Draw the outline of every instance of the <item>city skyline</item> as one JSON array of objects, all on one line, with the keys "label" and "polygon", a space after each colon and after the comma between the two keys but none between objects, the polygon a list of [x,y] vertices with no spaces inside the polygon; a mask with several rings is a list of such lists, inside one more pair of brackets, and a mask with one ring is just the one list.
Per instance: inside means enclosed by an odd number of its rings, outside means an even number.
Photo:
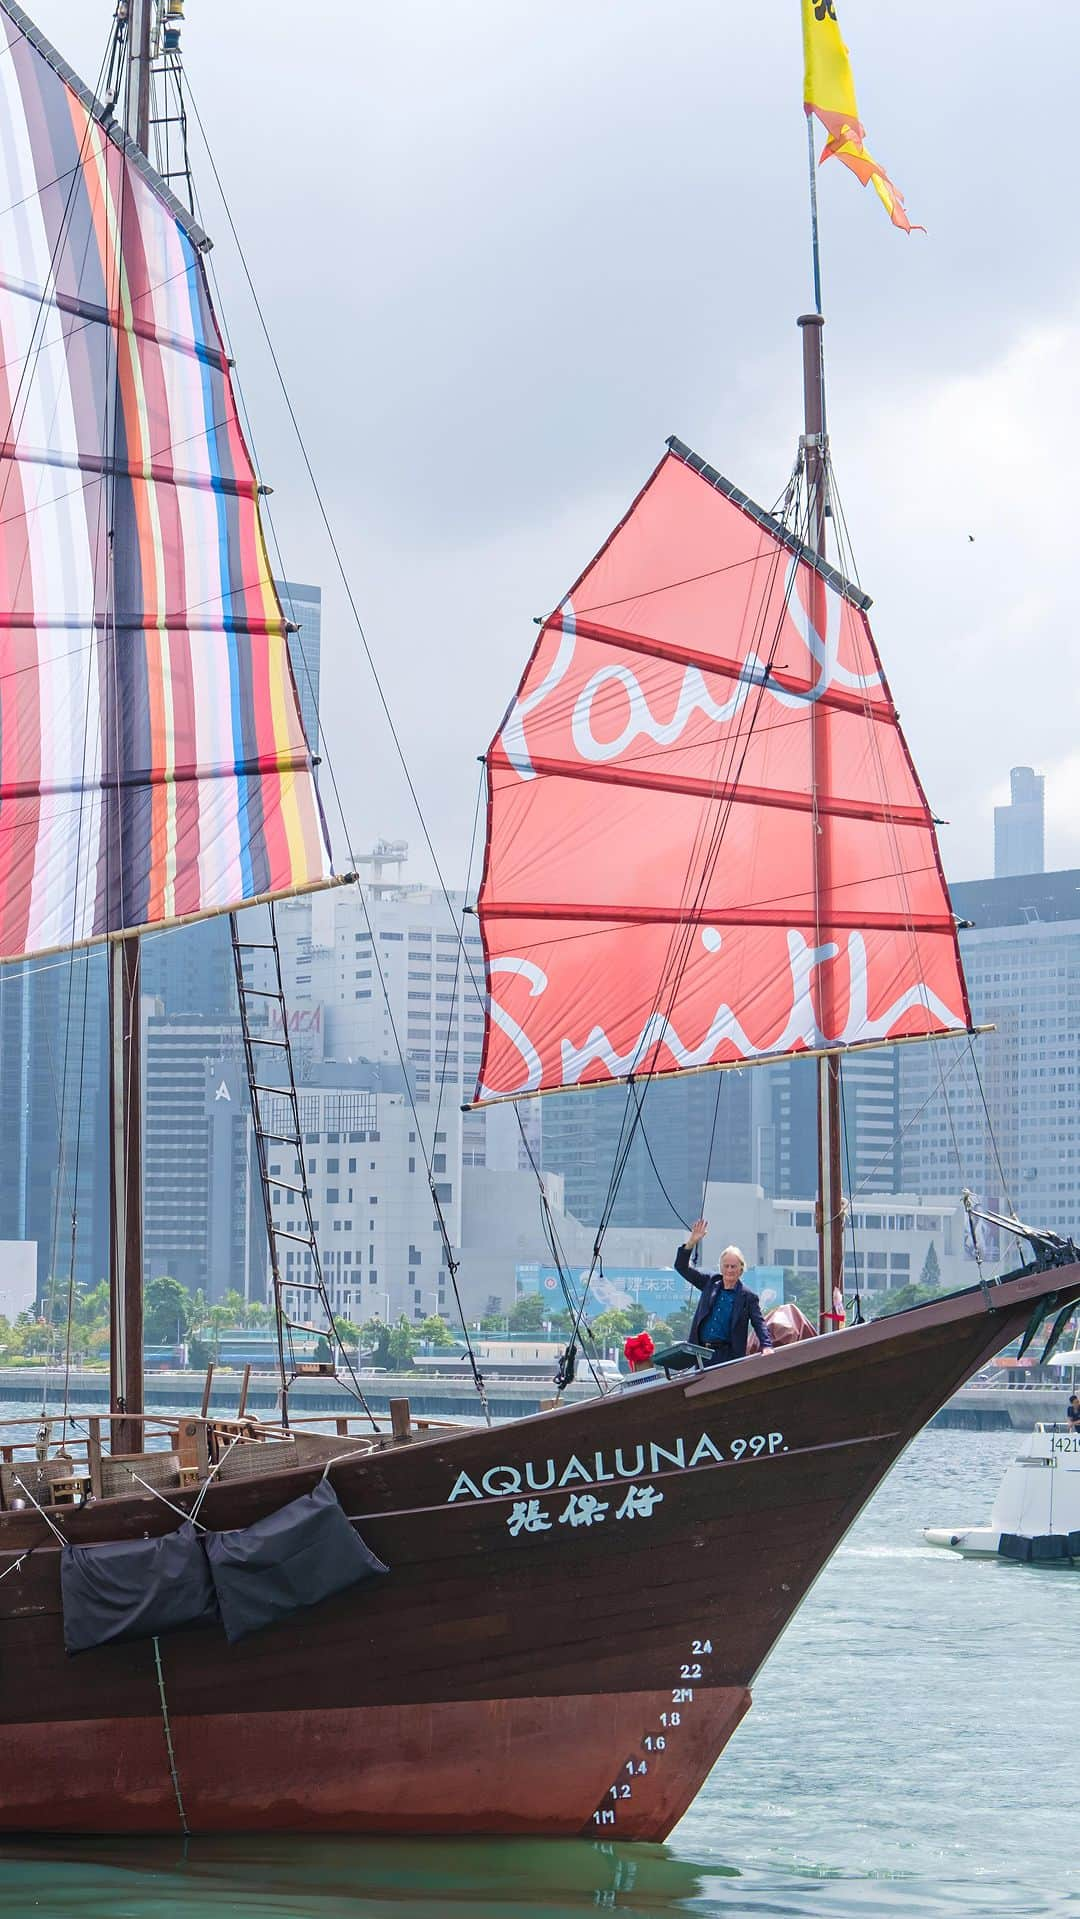
[{"label": "city skyline", "polygon": [[[1073,1029],[1080,1005],[1080,868],[954,883],[961,940],[976,1021],[997,1029],[974,1043],[983,1088],[956,1043],[855,1054],[845,1064],[849,1140],[844,1184],[861,1196],[939,1194],[968,1183],[992,1206],[1007,1204],[1065,1231],[1080,1203],[1079,1093]],[[368,1070],[390,1134],[400,1141],[407,1111],[394,1045],[396,1023],[423,1128],[445,1134],[435,1150],[454,1246],[471,1237],[477,1311],[494,1295],[499,1273],[480,1243],[490,1201],[476,1198],[469,1228],[469,1180],[524,1174],[518,1198],[528,1238],[537,1195],[511,1107],[462,1115],[479,1062],[480,1008],[456,987],[458,935],[442,894],[408,878],[408,846],[387,840],[359,861],[373,879],[364,900],[356,890],[298,900],[277,909],[300,1091],[324,1101]],[[147,1277],[167,1272],[218,1297],[231,1288],[257,1298],[265,1292],[265,1234],[253,1168],[227,921],[216,918],[145,943]],[[39,1280],[68,1268],[72,1198],[77,1197],[76,1277],[86,1286],[103,1276],[106,1244],[102,1131],[83,1128],[75,1196],[76,1117],[71,1102],[80,1069],[87,1111],[104,1097],[104,976],[99,955],[79,955],[69,967],[7,967],[0,978],[0,1087],[19,1124],[7,1126],[0,1237],[37,1240]],[[654,1258],[698,1209],[709,1154],[710,1179],[756,1183],[768,1198],[810,1200],[813,1073],[808,1061],[785,1064],[656,1083],[611,1222],[613,1231],[655,1233]],[[445,1260],[423,1273],[423,1300],[405,1261],[433,1229],[423,1156],[415,1152],[403,1193],[404,1149],[377,1153],[381,1206],[391,1196],[400,1221],[390,1238],[364,1230],[364,1288],[355,1290],[343,1257],[355,1210],[313,1176],[318,1215],[326,1220],[329,1288],[344,1312],[359,1300],[402,1295],[413,1317],[447,1300]],[[616,1086],[537,1103],[546,1120],[542,1166],[557,1177],[567,1218],[592,1231],[603,1207],[627,1095]],[[62,1056],[56,1042],[34,1044],[43,1026],[62,1033],[68,996],[81,1023],[85,990],[86,1059],[80,1022],[68,1032],[68,1116],[61,1129],[57,1101]],[[980,1104],[985,1090],[1004,1167],[999,1176]],[[187,1148],[187,1210],[175,1179],[176,1145]],[[477,967],[479,936],[466,918],[467,953]],[[949,1112],[935,1092],[948,1079]]]}]

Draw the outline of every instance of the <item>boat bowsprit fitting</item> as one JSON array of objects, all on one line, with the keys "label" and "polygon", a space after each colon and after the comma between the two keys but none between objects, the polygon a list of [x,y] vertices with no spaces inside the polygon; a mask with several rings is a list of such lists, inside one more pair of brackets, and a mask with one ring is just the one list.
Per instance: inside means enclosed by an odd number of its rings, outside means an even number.
[{"label": "boat bowsprit fitting", "polygon": [[1080,1567],[1080,1432],[1052,1425],[1038,1425],[1032,1434],[1025,1436],[999,1487],[989,1522],[979,1527],[948,1529],[931,1528],[924,1531],[925,1541],[968,1557],[999,1558],[1019,1563]]}]

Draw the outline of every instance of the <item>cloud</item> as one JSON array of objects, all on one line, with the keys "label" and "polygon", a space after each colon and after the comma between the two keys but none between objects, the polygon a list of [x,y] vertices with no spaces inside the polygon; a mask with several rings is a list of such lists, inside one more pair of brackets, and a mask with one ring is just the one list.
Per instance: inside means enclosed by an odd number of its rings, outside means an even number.
[{"label": "cloud", "polygon": [[1048,796],[1046,846],[1048,869],[1080,867],[1080,752],[1074,751],[1059,758],[1046,761],[1041,768],[1046,774],[1046,792]]},{"label": "cloud", "polygon": [[941,835],[947,870],[956,879],[992,871],[992,807],[1011,764],[1030,764],[1047,773],[1048,859],[1053,863],[1076,847],[1070,790],[1062,772],[1073,752],[1080,673],[1080,632],[1073,578],[1075,462],[1073,424],[1080,409],[1080,305],[1079,301],[1053,323],[1030,326],[998,358],[970,373],[918,381],[902,377],[885,397],[864,388],[861,434],[833,424],[836,443],[851,442],[853,457],[838,457],[863,578],[877,600],[872,619],[907,735],[933,805],[954,823]]}]

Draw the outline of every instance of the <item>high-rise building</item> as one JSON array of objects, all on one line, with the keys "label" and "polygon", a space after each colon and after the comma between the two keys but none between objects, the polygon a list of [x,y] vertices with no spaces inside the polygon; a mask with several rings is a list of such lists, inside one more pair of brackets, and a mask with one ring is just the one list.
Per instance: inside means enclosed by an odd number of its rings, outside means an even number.
[{"label": "high-rise building", "polygon": [[[813,1059],[794,1059],[770,1065],[654,1081],[637,1087],[644,1114],[634,1133],[609,1216],[614,1225],[662,1226],[692,1220],[700,1210],[706,1177],[730,1183],[759,1182],[768,1197],[809,1199],[817,1192],[817,1064]],[[542,1166],[564,1178],[567,1212],[595,1226],[607,1207],[610,1183],[634,1119],[634,1099],[625,1088],[607,1086],[541,1100]],[[843,1063],[843,1184],[862,1194],[892,1194],[898,1189],[899,1075],[897,1048],[848,1054]]]},{"label": "high-rise building", "polygon": [[0,1090],[5,1115],[0,1131],[0,1238],[37,1243],[37,1279],[39,1292],[49,1277],[65,1280],[73,1269],[77,1284],[92,1287],[109,1271],[108,1132],[98,1117],[108,1110],[108,1027],[104,952],[92,950],[0,968]]},{"label": "high-rise building", "polygon": [[[594,1228],[609,1208],[612,1225],[670,1227],[673,1232],[699,1215],[706,1178],[740,1183],[751,1179],[751,1073],[734,1071],[639,1082],[632,1092],[624,1086],[606,1086],[551,1096],[540,1101],[542,1167],[564,1179],[566,1211]],[[622,1168],[613,1199],[608,1200],[616,1167]]]},{"label": "high-rise building", "polygon": [[950,889],[954,908],[971,925],[961,928],[960,941],[974,1023],[995,1029],[971,1041],[949,1041],[900,1048],[903,1187],[908,1191],[938,1193],[967,1187],[994,1209],[1015,1210],[1026,1223],[1072,1234],[1080,1223],[1080,870],[1018,875],[956,884]]},{"label": "high-rise building", "polygon": [[[147,1278],[168,1275],[214,1299],[232,1288],[243,1292],[253,1290],[245,1262],[249,1240],[246,1221],[259,1190],[253,1181],[248,1102],[238,1023],[196,1013],[151,1013],[145,1024],[144,1170],[144,1270]],[[215,1203],[229,1214],[243,1194],[238,1240],[215,1223]],[[216,1103],[228,1107],[227,1140],[219,1119],[216,1131],[211,1117]],[[220,1085],[226,1096],[219,1103],[214,1096]],[[228,1265],[221,1264],[227,1246]]]},{"label": "high-rise building", "polygon": [[[807,1199],[817,1194],[817,1114],[818,1076],[816,1059],[793,1059],[754,1069],[749,1075],[753,1083],[754,1177],[769,1196]],[[841,1153],[843,1188],[862,1194],[889,1194],[898,1191],[900,1170],[897,1142],[899,1130],[899,1048],[882,1048],[846,1054],[842,1059],[842,1122]]]},{"label": "high-rise building", "polygon": [[[380,842],[372,855],[352,857],[358,869],[372,874],[366,884],[285,900],[277,907],[277,927],[290,1013],[318,1024],[324,1058],[331,1060],[397,1061],[399,1046],[417,1102],[458,1106],[473,1095],[479,1069],[483,1031],[483,955],[479,931],[467,920],[463,941],[458,931],[465,895],[452,892],[449,905],[439,890],[400,879],[408,849],[403,842]],[[466,1114],[460,1142],[470,1164],[484,1164],[485,1114]],[[254,951],[244,955],[245,975],[255,987],[267,986],[270,956]]]},{"label": "high-rise building", "polygon": [[167,1016],[201,1016],[238,1024],[235,980],[228,915],[220,915],[143,938],[140,949],[141,989],[144,1003],[157,1002],[159,1011]]},{"label": "high-rise building", "polygon": [[[486,1164],[486,1114],[459,1111],[476,1086],[483,1032],[483,955],[479,933],[468,919],[463,939],[458,930],[464,898],[403,880],[408,847],[401,841],[380,841],[371,854],[353,858],[365,884],[286,900],[275,911],[300,1095],[333,1107],[341,1074],[368,1074],[363,1085],[380,1098],[376,1124],[338,1122],[317,1113],[311,1127],[310,1175],[328,1288],[344,1313],[371,1315],[378,1292],[390,1294],[391,1309],[421,1318],[445,1292],[447,1271],[437,1238],[423,1152],[428,1151],[453,1247],[459,1245],[461,1170]],[[255,947],[242,956],[250,985],[264,989],[271,983],[271,956]],[[335,1145],[378,1149],[344,1154],[357,1162],[355,1180],[337,1179],[343,1157]],[[412,1118],[400,1069],[399,1048],[419,1117]],[[333,1179],[324,1177],[324,1162],[336,1162]],[[308,1256],[294,1248],[293,1271]],[[346,1142],[344,1133],[367,1137]]]},{"label": "high-rise building", "polygon": [[[325,1287],[334,1312],[358,1322],[377,1316],[386,1321],[404,1314],[414,1320],[447,1310],[449,1273],[443,1227],[455,1253],[461,1240],[460,1113],[451,1101],[442,1113],[419,1102],[415,1114],[404,1094],[401,1070],[389,1065],[325,1065],[316,1083],[304,1086],[298,1098],[305,1168]],[[296,1181],[295,1163],[287,1148],[271,1147],[268,1170],[287,1184],[270,1188],[275,1219],[284,1234],[306,1231],[306,1216],[288,1187]],[[279,1244],[284,1282],[310,1280],[310,1253],[284,1236]],[[290,1317],[313,1324],[310,1295],[298,1292],[285,1298]],[[289,1118],[283,1101],[276,1119],[284,1130]],[[430,1155],[434,1199],[428,1177],[424,1145]],[[275,1124],[273,1099],[267,1103],[267,1122]]]},{"label": "high-rise building", "polygon": [[1027,767],[1013,767],[1010,773],[1011,803],[994,808],[995,848],[995,877],[999,879],[1017,875],[1042,873],[1044,869],[1044,776]]},{"label": "high-rise building", "polygon": [[320,749],[319,707],[321,650],[321,589],[316,586],[278,579],[275,585],[287,619],[296,623],[298,630],[288,635],[289,652],[305,732],[312,754],[318,756]]}]

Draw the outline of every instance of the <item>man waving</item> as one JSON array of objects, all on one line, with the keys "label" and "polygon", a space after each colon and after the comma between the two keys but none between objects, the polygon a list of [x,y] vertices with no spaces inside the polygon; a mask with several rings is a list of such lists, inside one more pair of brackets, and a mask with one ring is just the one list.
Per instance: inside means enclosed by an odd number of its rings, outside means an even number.
[{"label": "man waving", "polygon": [[706,1235],[708,1222],[700,1218],[693,1226],[686,1241],[678,1248],[674,1262],[676,1271],[698,1289],[701,1295],[690,1329],[690,1342],[711,1348],[710,1366],[746,1356],[748,1329],[752,1325],[763,1351],[772,1348],[774,1342],[762,1315],[758,1296],[741,1282],[747,1262],[738,1247],[728,1246],[721,1257],[720,1272],[710,1275],[701,1272],[691,1264],[691,1253]]}]

